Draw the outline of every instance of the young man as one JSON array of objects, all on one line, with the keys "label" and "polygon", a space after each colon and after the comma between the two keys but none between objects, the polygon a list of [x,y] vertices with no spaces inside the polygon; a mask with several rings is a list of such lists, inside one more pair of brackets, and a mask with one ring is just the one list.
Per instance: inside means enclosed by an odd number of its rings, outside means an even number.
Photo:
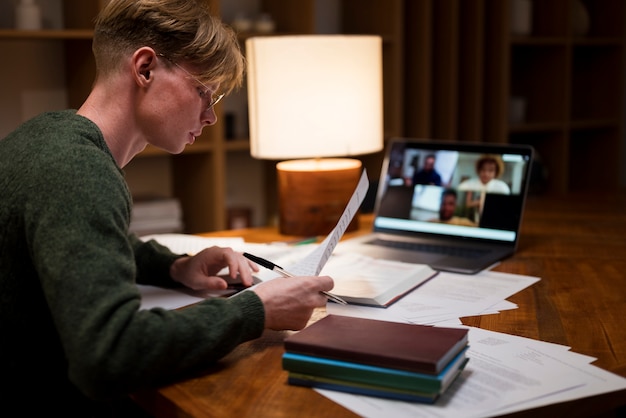
[{"label": "young man", "polygon": [[456,216],[455,214],[457,206],[457,192],[452,189],[446,189],[442,190],[439,213],[439,217],[429,220],[432,222],[443,223],[453,225],[476,227],[477,225],[468,218]]},{"label": "young man", "polygon": [[28,121],[0,142],[0,336],[0,373],[5,383],[2,395],[3,407],[25,416],[35,415],[38,408],[66,417],[109,416],[112,403],[136,390],[162,384],[189,373],[201,371],[244,341],[259,337],[265,329],[302,329],[316,307],[325,306],[326,298],[319,292],[331,290],[334,282],[328,277],[277,278],[231,299],[211,299],[180,311],[139,310],[140,296],[135,283],[220,289],[227,284],[215,274],[225,267],[249,286],[256,266],[231,249],[212,247],[192,257],[173,254],[153,241],[144,243],[128,232],[132,201],[121,169],[148,144],[178,154],[207,126],[217,122],[213,107],[220,97],[241,84],[244,63],[235,35],[209,13],[199,0],[111,0],[96,21],[93,46],[98,73],[91,93],[79,110],[47,113]]}]

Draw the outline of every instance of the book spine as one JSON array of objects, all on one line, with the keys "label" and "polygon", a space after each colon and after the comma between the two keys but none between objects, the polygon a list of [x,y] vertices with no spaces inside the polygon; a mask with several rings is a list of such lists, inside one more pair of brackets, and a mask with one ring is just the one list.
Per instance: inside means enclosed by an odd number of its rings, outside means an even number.
[{"label": "book spine", "polygon": [[314,388],[331,390],[355,394],[391,399],[412,402],[433,404],[439,396],[438,392],[431,395],[426,394],[422,395],[412,394],[406,392],[396,391],[392,389],[369,387],[351,384],[350,382],[341,383],[337,382],[328,382],[316,380],[315,377],[308,377],[301,375],[289,375],[288,380],[289,384]]},{"label": "book spine", "polygon": [[303,355],[286,352],[283,356],[282,361],[283,368],[287,371],[353,382],[375,385],[382,387],[404,390],[411,390],[431,393],[438,392],[442,389],[442,381],[438,376],[415,373],[402,370],[380,367]]}]

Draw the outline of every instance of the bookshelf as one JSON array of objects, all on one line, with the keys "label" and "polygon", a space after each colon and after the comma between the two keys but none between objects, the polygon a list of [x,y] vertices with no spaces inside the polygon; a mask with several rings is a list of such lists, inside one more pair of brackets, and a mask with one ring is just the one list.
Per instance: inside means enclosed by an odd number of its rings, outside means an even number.
[{"label": "bookshelf", "polygon": [[[512,33],[512,1],[490,0],[418,0],[405,2],[407,21],[416,22],[407,27],[406,47],[407,73],[405,94],[405,135],[469,141],[524,143],[535,146],[546,176],[537,191],[550,194],[561,194],[571,191],[602,189],[616,191],[619,187],[620,165],[624,132],[623,109],[626,6],[621,0],[528,0],[532,9],[530,30],[527,34]],[[509,118],[511,102],[522,103],[523,117]],[[581,19],[589,25],[581,29]],[[582,4],[584,15],[579,14]]]}]

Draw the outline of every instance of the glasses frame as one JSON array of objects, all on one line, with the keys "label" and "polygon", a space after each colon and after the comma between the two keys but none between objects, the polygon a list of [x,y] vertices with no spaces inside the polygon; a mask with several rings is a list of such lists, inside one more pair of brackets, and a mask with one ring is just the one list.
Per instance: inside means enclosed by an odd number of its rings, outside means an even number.
[{"label": "glasses frame", "polygon": [[[203,93],[204,96],[208,95],[211,89],[196,76],[191,73],[183,67],[163,54],[158,53],[157,55],[165,59],[177,67],[185,73],[191,78],[203,87],[205,90]],[[211,100],[207,106],[205,110],[209,110],[215,106],[216,104],[220,102],[225,95],[225,93],[222,93],[215,96],[211,95]]]}]

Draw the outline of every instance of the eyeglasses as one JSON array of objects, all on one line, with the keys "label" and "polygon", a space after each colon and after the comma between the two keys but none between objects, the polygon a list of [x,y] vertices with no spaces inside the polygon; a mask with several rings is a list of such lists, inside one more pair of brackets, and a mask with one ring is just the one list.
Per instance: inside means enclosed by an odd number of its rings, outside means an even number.
[{"label": "eyeglasses", "polygon": [[[204,100],[207,96],[209,94],[210,88],[205,84],[201,81],[194,75],[188,71],[183,67],[174,61],[162,54],[156,54],[159,56],[167,60],[187,74],[191,78],[194,80],[204,88],[204,90],[199,89],[199,93],[200,97]],[[208,110],[215,106],[225,95],[225,93],[221,93],[216,96],[212,96],[210,101],[206,108]]]}]

